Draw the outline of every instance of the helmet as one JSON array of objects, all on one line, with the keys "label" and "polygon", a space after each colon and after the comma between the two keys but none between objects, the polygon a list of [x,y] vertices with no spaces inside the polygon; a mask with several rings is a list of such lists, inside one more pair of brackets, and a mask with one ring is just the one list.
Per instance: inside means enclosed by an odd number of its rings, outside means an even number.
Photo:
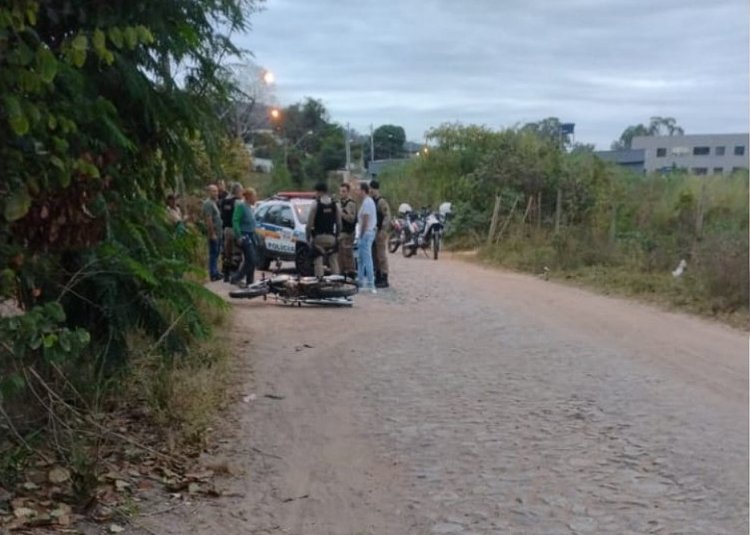
[{"label": "helmet", "polygon": [[406,214],[412,211],[412,207],[407,203],[403,203],[399,205],[398,212],[400,214]]},{"label": "helmet", "polygon": [[452,204],[449,202],[445,202],[440,205],[438,210],[441,215],[444,216],[448,215],[452,213]]}]

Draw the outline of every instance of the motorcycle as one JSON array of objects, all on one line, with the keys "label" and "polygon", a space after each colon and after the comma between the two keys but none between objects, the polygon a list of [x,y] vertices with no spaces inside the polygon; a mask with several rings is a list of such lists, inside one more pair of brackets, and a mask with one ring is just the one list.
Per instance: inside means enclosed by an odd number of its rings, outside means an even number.
[{"label": "motorcycle", "polygon": [[406,220],[403,218],[396,218],[391,220],[391,227],[388,238],[388,249],[390,253],[396,253],[402,242],[402,233],[406,224]]},{"label": "motorcycle", "polygon": [[419,214],[407,216],[407,224],[401,235],[403,256],[407,258],[414,255],[418,250],[422,250],[427,256],[427,250],[432,249],[433,260],[437,260],[442,246],[445,225],[451,213],[451,203],[442,203],[437,212],[424,208]]},{"label": "motorcycle", "polygon": [[283,274],[265,278],[265,273],[262,279],[244,288],[229,291],[229,297],[235,299],[250,299],[262,297],[264,301],[271,295],[277,302],[294,306],[311,305],[345,307],[353,306],[352,296],[358,292],[358,287],[353,280],[341,275],[331,275],[320,278],[314,277],[303,277]]},{"label": "motorcycle", "polygon": [[408,223],[407,216],[413,211],[410,205],[406,203],[401,203],[398,209],[398,217],[391,220],[391,226],[388,239],[388,249],[390,253],[395,253],[403,242],[402,238],[403,232]]}]

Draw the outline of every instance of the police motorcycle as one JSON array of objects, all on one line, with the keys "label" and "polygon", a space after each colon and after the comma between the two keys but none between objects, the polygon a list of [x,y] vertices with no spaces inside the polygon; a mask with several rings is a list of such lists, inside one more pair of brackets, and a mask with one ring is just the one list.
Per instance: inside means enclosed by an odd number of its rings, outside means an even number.
[{"label": "police motorcycle", "polygon": [[358,292],[358,287],[354,281],[341,275],[330,275],[322,277],[305,277],[297,275],[275,274],[268,278],[263,273],[263,278],[247,287],[230,291],[229,296],[234,299],[251,299],[262,297],[264,301],[270,297],[279,303],[295,306],[310,305],[344,307],[354,306],[352,296]]},{"label": "police motorcycle", "polygon": [[406,230],[407,220],[407,215],[412,212],[411,206],[407,203],[403,203],[399,205],[398,212],[398,217],[391,219],[391,228],[389,232],[388,243],[388,249],[390,253],[395,253],[403,242],[403,236]]},{"label": "police motorcycle", "polygon": [[428,250],[432,248],[432,255],[434,260],[438,260],[439,252],[442,248],[442,244],[445,225],[452,212],[452,205],[448,201],[440,205],[438,211],[432,211],[424,207],[417,218],[413,220],[408,218],[409,224],[407,227],[408,232],[403,233],[402,253],[405,258],[413,256],[416,252],[420,250],[426,255],[428,255]]}]

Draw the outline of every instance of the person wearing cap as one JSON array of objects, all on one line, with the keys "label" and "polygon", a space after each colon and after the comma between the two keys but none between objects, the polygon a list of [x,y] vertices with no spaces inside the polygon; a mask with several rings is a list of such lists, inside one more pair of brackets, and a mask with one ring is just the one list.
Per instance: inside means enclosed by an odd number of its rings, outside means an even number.
[{"label": "person wearing cap", "polygon": [[338,236],[342,227],[341,210],[337,203],[329,195],[326,183],[320,182],[315,185],[316,199],[310,210],[306,227],[306,235],[314,261],[314,271],[316,277],[322,277],[325,273],[324,259],[328,255],[330,268],[333,274],[339,274],[338,253]]},{"label": "person wearing cap", "polygon": [[353,254],[353,246],[357,220],[357,208],[356,203],[351,197],[351,187],[349,183],[343,182],[339,189],[339,200],[341,211],[342,226],[339,235],[339,244],[338,255],[339,265],[342,273],[351,278],[356,278],[356,272]]},{"label": "person wearing cap", "polygon": [[373,262],[375,273],[375,286],[379,288],[385,288],[389,287],[388,274],[388,262],[387,251],[388,233],[390,229],[391,221],[390,207],[387,201],[380,196],[379,187],[379,182],[376,180],[371,180],[370,185],[370,195],[375,203],[377,220],[376,223],[376,236],[373,245]]}]

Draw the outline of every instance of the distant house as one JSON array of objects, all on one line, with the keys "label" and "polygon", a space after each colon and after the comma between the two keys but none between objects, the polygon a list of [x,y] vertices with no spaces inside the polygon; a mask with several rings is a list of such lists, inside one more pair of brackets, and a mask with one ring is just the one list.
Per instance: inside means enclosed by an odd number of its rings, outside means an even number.
[{"label": "distant house", "polygon": [[645,173],[645,151],[642,149],[631,149],[629,150],[620,150],[598,151],[594,152],[595,156],[606,162],[612,162],[629,169],[637,173]]},{"label": "distant house", "polygon": [[748,170],[748,156],[749,134],[698,134],[692,135],[658,136],[637,136],[632,139],[631,149],[618,151],[597,151],[593,153],[602,160],[613,162],[641,173],[670,172],[674,169],[684,170],[694,175],[727,175],[738,170]]}]

